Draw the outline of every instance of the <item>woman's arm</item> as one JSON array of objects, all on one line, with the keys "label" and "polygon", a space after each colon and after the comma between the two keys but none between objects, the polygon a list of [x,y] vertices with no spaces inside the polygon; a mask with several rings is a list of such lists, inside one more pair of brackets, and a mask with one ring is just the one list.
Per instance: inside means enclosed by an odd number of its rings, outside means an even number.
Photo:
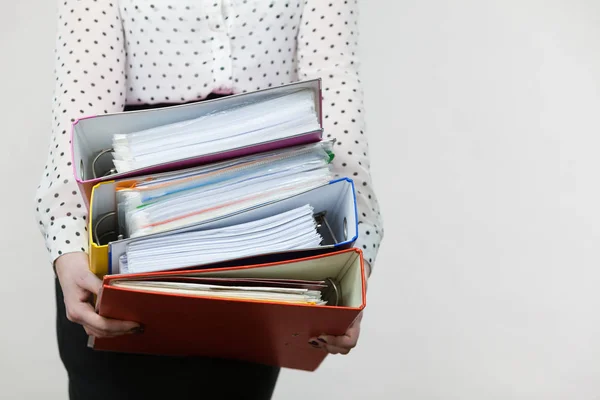
[{"label": "woman's arm", "polygon": [[355,246],[362,249],[366,261],[373,267],[383,235],[383,226],[378,203],[371,181],[368,145],[365,126],[362,89],[359,74],[359,59],[357,54],[358,40],[358,9],[357,0],[305,0],[298,39],[298,72],[300,79],[323,78],[323,92],[324,130],[327,138],[336,138],[334,166],[337,175],[351,177],[356,184],[359,219],[359,238]]},{"label": "woman's arm", "polygon": [[96,0],[60,0],[58,6],[58,20],[55,55],[55,85],[52,112],[52,132],[47,161],[36,195],[36,216],[41,230],[44,235],[51,262],[66,253],[87,251],[86,216],[87,212],[73,175],[70,144],[72,122],[81,117],[123,110],[126,90],[125,67],[126,58],[122,25],[117,2]]},{"label": "woman's arm", "polygon": [[56,77],[53,104],[53,116],[52,135],[46,167],[37,192],[37,216],[41,230],[44,234],[51,262],[56,267],[56,273],[63,291],[67,317],[71,321],[82,325],[87,333],[99,337],[105,337],[137,332],[141,329],[136,322],[110,320],[97,315],[89,301],[91,294],[98,295],[102,282],[90,271],[86,252],[88,248],[86,221],[86,208],[73,175],[71,162],[70,139],[72,122],[81,117],[123,110],[126,90],[125,65],[125,50],[121,19],[117,5],[109,0],[61,0],[58,9],[58,19],[55,66]]}]

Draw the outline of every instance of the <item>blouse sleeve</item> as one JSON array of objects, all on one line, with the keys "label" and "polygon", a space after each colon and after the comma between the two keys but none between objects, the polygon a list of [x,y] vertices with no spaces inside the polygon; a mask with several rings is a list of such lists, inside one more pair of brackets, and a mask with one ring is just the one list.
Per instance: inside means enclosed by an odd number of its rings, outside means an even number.
[{"label": "blouse sleeve", "polygon": [[123,110],[125,99],[125,64],[126,60],[123,33],[118,5],[115,1],[87,0],[60,0],[58,7],[58,14],[55,55],[55,84],[52,108],[52,131],[46,165],[36,193],[36,217],[45,240],[51,264],[62,254],[87,251],[88,247],[86,221],[87,211],[73,174],[71,159],[70,140],[72,124],[77,118]]},{"label": "blouse sleeve", "polygon": [[298,37],[298,72],[300,79],[308,79],[321,78],[323,85],[324,130],[327,138],[336,138],[334,168],[337,176],[346,176],[354,180],[356,189],[359,219],[359,237],[355,246],[362,249],[365,258],[373,267],[384,232],[378,202],[371,182],[368,143],[365,131],[365,126],[362,89],[359,74],[359,59],[357,55],[358,39],[358,7],[357,0],[304,0],[303,14]]}]

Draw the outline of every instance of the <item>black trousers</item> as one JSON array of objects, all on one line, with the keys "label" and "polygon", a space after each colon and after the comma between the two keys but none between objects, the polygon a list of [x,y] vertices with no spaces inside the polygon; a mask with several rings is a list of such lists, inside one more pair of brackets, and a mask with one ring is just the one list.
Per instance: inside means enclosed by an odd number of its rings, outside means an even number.
[{"label": "black trousers", "polygon": [[[278,368],[241,362],[217,359],[149,356],[95,351],[87,347],[87,335],[81,325],[70,322],[67,318],[62,291],[58,279],[55,278],[57,317],[56,323],[59,353],[68,374],[69,382],[69,395],[71,400],[96,400],[175,399],[179,400],[194,399],[254,399],[261,400],[271,399],[279,374]],[[239,340],[244,340],[242,332]]]}]

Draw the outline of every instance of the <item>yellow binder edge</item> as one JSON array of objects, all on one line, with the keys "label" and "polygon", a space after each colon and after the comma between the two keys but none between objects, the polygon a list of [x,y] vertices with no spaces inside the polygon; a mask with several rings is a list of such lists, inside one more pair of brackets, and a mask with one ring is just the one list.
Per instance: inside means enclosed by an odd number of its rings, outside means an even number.
[{"label": "yellow binder edge", "polygon": [[97,188],[104,184],[114,183],[114,181],[106,181],[95,185],[92,189],[90,200],[90,208],[88,220],[88,234],[90,246],[89,257],[89,267],[92,272],[101,279],[108,274],[108,245],[99,245],[94,242],[93,228],[94,218],[93,219],[94,211],[94,196],[96,188]]}]

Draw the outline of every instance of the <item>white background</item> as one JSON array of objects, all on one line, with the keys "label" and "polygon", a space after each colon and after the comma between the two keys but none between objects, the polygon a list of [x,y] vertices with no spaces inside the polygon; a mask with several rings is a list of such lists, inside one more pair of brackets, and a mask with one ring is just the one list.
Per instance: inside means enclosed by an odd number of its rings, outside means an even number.
[{"label": "white background", "polygon": [[[385,219],[386,235],[369,289],[368,305],[360,345],[349,357],[330,357],[316,374],[284,371],[274,399],[579,399],[600,399],[599,229],[600,191],[598,184],[600,136],[600,3],[596,0],[543,1],[527,0],[480,1],[363,0],[361,21],[363,69],[374,181]],[[2,256],[0,294],[0,399],[66,399],[66,376],[58,357],[55,336],[53,279],[33,216],[35,187],[44,165],[49,137],[55,16],[53,0],[3,1],[0,16],[1,215],[0,252]]]}]

